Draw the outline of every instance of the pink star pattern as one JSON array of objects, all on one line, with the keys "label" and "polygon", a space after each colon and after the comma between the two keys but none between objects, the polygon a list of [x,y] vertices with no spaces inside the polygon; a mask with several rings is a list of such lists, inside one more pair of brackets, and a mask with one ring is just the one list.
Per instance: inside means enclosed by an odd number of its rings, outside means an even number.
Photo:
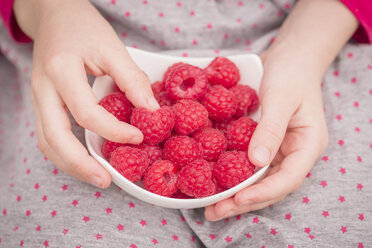
[{"label": "pink star pattern", "polygon": [[228,236],[226,236],[225,240],[228,244],[229,243],[232,241],[232,237]]},{"label": "pink star pattern", "polygon": [[117,227],[118,231],[123,231],[124,230],[124,226],[120,224],[119,223]]},{"label": "pink star pattern", "polygon": [[289,212],[288,214],[285,215],[285,219],[287,220],[291,220],[292,216]]},{"label": "pink star pattern", "polygon": [[65,229],[61,232],[65,235],[68,233],[69,229]]},{"label": "pink star pattern", "polygon": [[137,246],[136,245],[132,243],[130,246],[130,248],[137,248]]},{"label": "pink star pattern", "polygon": [[346,173],[346,169],[344,168],[340,168],[339,172],[343,175]]},{"label": "pink star pattern", "polygon": [[328,186],[327,181],[321,181],[321,185],[323,188],[327,186],[327,184]]},{"label": "pink star pattern", "polygon": [[73,200],[72,205],[74,205],[76,207],[78,205],[78,201],[77,200]]},{"label": "pink star pattern", "polygon": [[49,241],[47,240],[45,240],[44,243],[43,243],[45,247],[48,247],[49,245]]},{"label": "pink star pattern", "polygon": [[345,226],[341,226],[341,229],[340,229],[343,234],[346,232],[347,232],[347,228]]},{"label": "pink star pattern", "polygon": [[142,226],[148,225],[147,224],[145,220],[141,220],[140,223]]},{"label": "pink star pattern", "polygon": [[254,217],[252,222],[257,224],[258,222],[259,224],[259,218],[258,217]]},{"label": "pink star pattern", "polygon": [[83,219],[83,220],[86,224],[90,219],[89,216],[84,216]]},{"label": "pink star pattern", "polygon": [[162,226],[163,226],[167,225],[167,221],[164,219],[161,220]]},{"label": "pink star pattern", "polygon": [[178,236],[176,235],[172,235],[173,240],[177,241],[178,240]]},{"label": "pink star pattern", "polygon": [[362,221],[364,220],[364,214],[362,213],[360,213],[358,219]]},{"label": "pink star pattern", "polygon": [[157,240],[153,238],[152,241],[152,242],[154,245],[158,244],[158,241]]},{"label": "pink star pattern", "polygon": [[96,234],[96,238],[97,240],[102,239],[102,235],[100,234]]},{"label": "pink star pattern", "polygon": [[323,211],[322,215],[326,218],[326,217],[330,216],[329,215],[328,211]]},{"label": "pink star pattern", "polygon": [[339,196],[338,200],[342,203],[345,201],[345,197],[343,196]]},{"label": "pink star pattern", "polygon": [[245,234],[246,237],[250,239],[252,238],[252,236],[249,232]]},{"label": "pink star pattern", "polygon": [[304,227],[304,232],[309,234],[311,231],[312,230],[308,227],[306,227],[305,229]]},{"label": "pink star pattern", "polygon": [[212,241],[213,240],[217,237],[213,234],[210,234],[209,237]]},{"label": "pink star pattern", "polygon": [[107,209],[105,210],[107,214],[112,213],[112,209],[108,207],[109,208],[105,208]]},{"label": "pink star pattern", "polygon": [[135,208],[135,204],[133,202],[129,202],[129,204],[128,202],[129,208]]},{"label": "pink star pattern", "polygon": [[101,196],[101,192],[97,191],[95,194],[95,195],[98,200]]},{"label": "pink star pattern", "polygon": [[276,228],[271,228],[271,229],[270,233],[275,236],[277,233]]},{"label": "pink star pattern", "polygon": [[57,212],[58,211],[54,210],[51,212],[51,216],[54,217],[57,215]]},{"label": "pink star pattern", "polygon": [[363,185],[360,183],[358,183],[357,186],[358,189],[361,190],[363,189]]},{"label": "pink star pattern", "polygon": [[306,196],[307,197],[303,197],[302,202],[306,204],[310,203],[309,202],[309,198]]}]

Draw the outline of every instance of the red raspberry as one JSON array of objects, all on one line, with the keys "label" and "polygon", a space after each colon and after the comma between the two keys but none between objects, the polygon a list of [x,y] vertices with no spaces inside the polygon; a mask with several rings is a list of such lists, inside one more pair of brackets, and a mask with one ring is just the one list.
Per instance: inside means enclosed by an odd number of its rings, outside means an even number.
[{"label": "red raspberry", "polygon": [[169,107],[173,106],[175,101],[169,97],[168,93],[166,91],[162,91],[162,92],[155,94],[154,95],[155,98],[161,107],[164,106],[169,106]]},{"label": "red raspberry", "polygon": [[208,80],[212,85],[214,84],[218,84],[223,86],[227,88],[230,88],[236,85],[240,79],[240,75],[238,67],[231,61],[229,59],[222,57],[216,57],[205,69],[208,79]]},{"label": "red raspberry", "polygon": [[156,194],[164,196],[170,196],[174,194],[178,189],[176,184],[177,182],[177,174],[178,170],[176,166],[170,161],[166,160],[158,160],[149,167],[146,172],[143,178],[143,182],[145,189]]},{"label": "red raspberry", "polygon": [[255,129],[257,125],[257,122],[256,122],[250,118],[245,116],[243,116],[237,120],[232,123],[228,128],[226,133],[226,137],[228,146],[228,149],[234,150],[238,150],[247,151],[251,138]]},{"label": "red raspberry", "polygon": [[166,139],[170,134],[173,128],[174,124],[174,114],[170,107],[165,106],[153,112],[151,112],[144,108],[135,108],[133,111],[130,122],[132,125],[140,129],[144,136],[143,143],[149,144],[151,145],[155,145]]},{"label": "red raspberry", "polygon": [[180,167],[186,166],[191,162],[197,159],[202,159],[202,150],[199,144],[193,139],[187,136],[174,136],[167,140],[164,145],[163,152],[163,158],[172,161],[176,165]]},{"label": "red raspberry", "polygon": [[193,136],[193,137],[201,146],[203,150],[203,159],[207,160],[208,161],[217,161],[218,157],[226,150],[227,146],[227,142],[223,133],[220,131],[216,129],[210,128],[205,128],[201,130],[196,132]]},{"label": "red raspberry", "polygon": [[171,71],[172,71],[176,68],[180,66],[183,66],[188,64],[182,62],[178,62],[176,63],[175,63],[168,67],[166,71],[163,75],[163,82],[165,82],[169,75]]},{"label": "red raspberry", "polygon": [[162,81],[157,81],[153,83],[152,82],[151,86],[153,94],[156,95],[156,94],[161,92],[164,91],[165,91],[164,85]]},{"label": "red raspberry", "polygon": [[[247,115],[248,111],[248,109],[250,109],[249,113],[250,112],[257,109],[258,105],[258,97],[254,89],[246,85],[236,85],[230,89],[234,94],[236,98],[237,104],[237,109],[235,115],[235,117],[239,117]],[[256,106],[252,106],[252,104],[254,105]]]},{"label": "red raspberry", "polygon": [[168,73],[168,75],[164,82],[165,89],[166,89],[170,97],[175,100],[188,99],[198,100],[205,92],[207,88],[207,79],[205,74],[202,69],[188,64],[184,64],[176,67]]},{"label": "red raspberry", "polygon": [[126,146],[119,147],[111,154],[110,163],[119,173],[132,182],[136,182],[140,180],[143,174],[149,165],[149,160],[147,154],[143,151],[139,149]]},{"label": "red raspberry", "polygon": [[105,140],[101,148],[101,151],[104,157],[105,158],[109,160],[111,156],[111,154],[116,148],[124,145],[125,144],[114,142],[109,140]]},{"label": "red raspberry", "polygon": [[205,128],[211,127],[212,129],[213,125],[213,122],[209,119],[208,118],[206,125],[202,127]]},{"label": "red raspberry", "polygon": [[231,188],[244,181],[254,174],[255,166],[251,163],[249,161],[247,156],[247,152],[237,151],[227,151],[221,155],[216,164],[214,168],[213,173],[219,184],[227,188]]},{"label": "red raspberry", "polygon": [[253,92],[251,93],[252,99],[251,105],[249,106],[247,110],[247,114],[253,113],[258,109],[259,105],[259,99],[257,94],[255,90],[253,88],[252,90]]},{"label": "red raspberry", "polygon": [[215,178],[217,177],[213,177],[212,179],[216,186],[216,190],[215,194],[221,193],[222,192],[228,189],[228,188],[225,187],[218,183],[217,179]]},{"label": "red raspberry", "polygon": [[133,105],[130,102],[126,97],[124,93],[120,92],[114,92],[104,97],[99,103],[99,104],[116,117],[119,121],[128,122],[129,122],[131,114],[133,109]]},{"label": "red raspberry", "polygon": [[207,110],[211,119],[217,121],[221,121],[229,119],[235,114],[237,106],[237,101],[236,103],[235,95],[230,91],[220,85],[214,85],[209,88],[204,96],[201,101],[202,104]]},{"label": "red raspberry", "polygon": [[113,92],[123,92],[121,90],[115,82],[114,81],[114,85]]},{"label": "red raspberry", "polygon": [[175,117],[175,121],[174,130],[178,133],[183,135],[187,135],[193,132],[206,125],[208,120],[208,111],[200,103],[193,100],[180,100],[174,105],[172,109],[174,113]]},{"label": "red raspberry", "polygon": [[161,148],[157,145],[139,144],[141,145],[133,146],[134,147],[140,149],[143,151],[145,151],[147,154],[149,159],[149,163],[150,165],[157,161],[158,160],[162,160],[162,153],[163,153]]},{"label": "red raspberry", "polygon": [[190,199],[193,198],[185,194],[178,190],[172,195],[172,198],[181,199]]},{"label": "red raspberry", "polygon": [[207,161],[200,159],[201,160],[196,160],[192,162],[187,166],[183,167],[179,173],[177,181],[177,185],[180,191],[185,194],[192,197],[200,198],[204,197],[209,196],[215,193],[216,186],[212,179],[212,172],[209,164]]},{"label": "red raspberry", "polygon": [[226,134],[227,129],[232,123],[233,122],[237,119],[233,117],[234,118],[229,119],[225,121],[219,122],[213,122],[213,126],[214,128],[219,130],[225,134]]}]

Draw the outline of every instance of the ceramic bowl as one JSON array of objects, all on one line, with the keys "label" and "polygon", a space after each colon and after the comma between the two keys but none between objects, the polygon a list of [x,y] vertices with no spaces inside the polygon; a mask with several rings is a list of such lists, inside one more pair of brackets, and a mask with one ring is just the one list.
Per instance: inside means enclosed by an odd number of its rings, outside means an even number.
[{"label": "ceramic bowl", "polygon": [[[239,191],[261,179],[267,170],[269,165],[256,170],[254,175],[236,186],[225,191],[208,197],[196,199],[179,199],[166,197],[155,194],[144,189],[142,183],[132,183],[116,171],[104,157],[101,152],[101,147],[104,141],[102,137],[86,129],[85,132],[86,143],[90,153],[112,176],[112,181],[124,191],[141,200],[155,205],[168,208],[183,209],[198,208],[207,206],[232,196]],[[168,67],[174,63],[179,62],[184,62],[204,69],[214,58],[212,57],[197,58],[181,57],[176,57],[143,51],[138,49],[130,48],[128,50],[131,56],[136,63],[148,76],[152,82],[160,80]],[[259,56],[252,54],[244,54],[227,57],[237,65],[240,70],[241,78],[239,84],[247,84],[258,92],[263,72],[263,68]],[[113,91],[114,83],[111,78],[107,76],[95,78],[93,86],[93,90],[98,100],[102,99],[106,95]],[[249,116],[258,122],[260,110]]]}]

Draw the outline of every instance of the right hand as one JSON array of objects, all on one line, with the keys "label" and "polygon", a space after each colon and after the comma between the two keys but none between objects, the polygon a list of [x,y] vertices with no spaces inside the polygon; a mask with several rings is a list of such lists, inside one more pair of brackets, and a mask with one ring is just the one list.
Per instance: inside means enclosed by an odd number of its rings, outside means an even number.
[{"label": "right hand", "polygon": [[72,133],[68,112],[70,112],[79,125],[94,132],[107,139],[116,142],[137,144],[142,141],[143,136],[139,129],[117,119],[98,104],[97,100],[88,83],[86,73],[96,76],[108,74],[126,94],[127,98],[137,107],[144,107],[151,110],[159,108],[151,90],[150,82],[148,78],[134,62],[110,25],[87,0],[67,0],[63,1],[47,0],[17,0],[15,4],[15,11],[17,19],[22,29],[34,39],[34,57],[31,81],[31,92],[32,102],[36,118],[36,129],[39,149],[54,163],[62,170],[79,179],[104,189],[111,184],[111,176],[94,158],[89,155],[86,149]]}]

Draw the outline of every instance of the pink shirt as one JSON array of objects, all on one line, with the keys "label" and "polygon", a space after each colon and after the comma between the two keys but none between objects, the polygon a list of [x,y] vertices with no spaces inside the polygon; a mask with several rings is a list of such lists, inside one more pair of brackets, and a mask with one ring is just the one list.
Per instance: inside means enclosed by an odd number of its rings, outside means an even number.
[{"label": "pink shirt", "polygon": [[[355,15],[359,22],[360,26],[353,36],[358,42],[365,43],[372,43],[372,0],[340,0],[344,5],[349,8],[351,12]],[[27,35],[22,32],[16,21],[12,8],[14,0],[0,0],[0,13],[3,19],[5,26],[15,41],[22,42],[30,42],[31,40]]]}]

